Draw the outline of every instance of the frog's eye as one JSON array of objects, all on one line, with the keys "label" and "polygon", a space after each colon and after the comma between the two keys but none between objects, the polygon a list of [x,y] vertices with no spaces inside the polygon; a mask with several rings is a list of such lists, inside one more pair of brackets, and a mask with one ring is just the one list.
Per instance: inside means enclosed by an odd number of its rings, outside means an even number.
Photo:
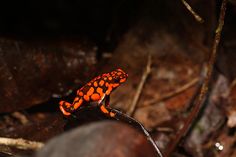
[{"label": "frog's eye", "polygon": [[119,77],[115,77],[114,79],[114,83],[119,83],[120,82],[120,78]]}]

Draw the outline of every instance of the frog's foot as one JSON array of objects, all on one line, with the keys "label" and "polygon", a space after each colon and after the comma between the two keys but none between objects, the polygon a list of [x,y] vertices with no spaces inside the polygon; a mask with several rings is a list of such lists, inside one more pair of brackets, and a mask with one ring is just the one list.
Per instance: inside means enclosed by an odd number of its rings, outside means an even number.
[{"label": "frog's foot", "polygon": [[60,101],[59,104],[60,109],[62,113],[66,116],[67,116],[71,115],[72,109],[71,111],[72,104],[69,103],[65,101]]}]

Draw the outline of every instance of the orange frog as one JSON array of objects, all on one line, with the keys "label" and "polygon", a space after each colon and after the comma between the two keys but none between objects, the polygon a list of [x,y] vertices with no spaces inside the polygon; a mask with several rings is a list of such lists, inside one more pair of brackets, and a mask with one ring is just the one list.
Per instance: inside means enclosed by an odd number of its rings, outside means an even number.
[{"label": "orange frog", "polygon": [[[76,110],[82,105],[86,102],[88,103],[92,102],[96,102],[99,106],[102,112],[112,117],[116,116],[114,115],[116,114],[111,111],[110,112],[109,103],[109,97],[112,91],[115,89],[127,80],[128,75],[124,71],[120,69],[117,69],[113,71],[108,73],[105,73],[96,77],[81,88],[77,90],[77,94],[72,104],[68,102],[64,101],[60,101],[59,106],[60,104],[60,109],[65,116],[68,116]],[[105,104],[102,104],[103,100],[105,100]]]}]

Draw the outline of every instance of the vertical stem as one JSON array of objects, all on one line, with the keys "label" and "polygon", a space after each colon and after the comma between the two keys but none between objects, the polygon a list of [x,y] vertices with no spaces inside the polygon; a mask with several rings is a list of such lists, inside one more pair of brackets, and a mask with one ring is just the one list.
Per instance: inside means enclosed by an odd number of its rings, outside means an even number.
[{"label": "vertical stem", "polygon": [[225,15],[226,9],[227,0],[223,0],[222,3],[220,12],[220,16],[218,22],[218,26],[215,32],[214,42],[213,44],[211,53],[207,64],[207,68],[206,75],[202,84],[200,92],[194,104],[194,106],[183,127],[177,134],[175,138],[168,148],[168,149],[165,154],[166,157],[169,157],[176,147],[180,141],[187,133],[192,126],[194,121],[195,121],[203,105],[204,99],[209,89],[209,83],[212,77],[213,68],[216,60],[216,56],[219,43],[220,42],[221,34],[223,28]]}]

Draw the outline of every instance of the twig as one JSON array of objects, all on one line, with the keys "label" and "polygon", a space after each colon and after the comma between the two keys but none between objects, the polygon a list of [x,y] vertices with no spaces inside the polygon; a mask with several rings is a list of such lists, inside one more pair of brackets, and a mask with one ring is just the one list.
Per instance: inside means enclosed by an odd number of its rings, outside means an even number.
[{"label": "twig", "polygon": [[157,154],[159,157],[163,157],[163,156],[160,150],[153,139],[149,133],[142,124],[135,119],[126,114],[125,114],[120,111],[116,109],[111,109],[111,111],[116,113],[115,119],[116,118],[118,121],[120,117],[125,118],[123,119],[128,120],[129,123],[134,123],[139,126],[147,138],[147,140],[149,140],[155,149],[157,153]]},{"label": "twig", "polygon": [[140,108],[143,108],[154,104],[155,103],[166,100],[183,92],[191,87],[196,84],[199,80],[199,78],[195,78],[186,84],[175,90],[163,95],[160,97],[156,99],[150,99],[152,100],[145,102],[147,103],[144,103],[148,105],[140,106]]},{"label": "twig", "polygon": [[147,78],[151,71],[151,56],[149,53],[148,58],[148,59],[147,63],[146,68],[143,74],[137,90],[135,94],[134,98],[127,112],[128,115],[132,116],[134,112],[136,107],[141,94],[143,88]]},{"label": "twig", "polygon": [[36,150],[41,148],[45,145],[43,143],[34,141],[31,141],[20,138],[15,139],[11,138],[0,137],[0,145],[12,146],[20,149],[29,150],[27,149]]},{"label": "twig", "polygon": [[28,123],[29,121],[25,115],[19,112],[13,112],[11,115],[15,118],[19,120],[21,123],[22,125],[23,123],[23,125]]},{"label": "twig", "polygon": [[200,92],[194,104],[194,106],[183,127],[177,134],[174,140],[173,141],[165,154],[166,157],[170,156],[173,151],[182,138],[187,134],[189,130],[192,126],[194,121],[195,121],[197,116],[199,115],[199,111],[200,111],[203,105],[204,99],[208,91],[209,87],[209,83],[212,77],[212,73],[214,65],[216,58],[217,49],[219,44],[222,30],[224,24],[224,20],[226,8],[227,0],[223,0],[222,3],[220,12],[220,16],[218,22],[219,23],[215,33],[215,36],[211,54],[208,62],[207,67],[206,75],[202,84]]},{"label": "twig", "polygon": [[198,21],[199,23],[203,23],[204,21],[191,7],[185,0],[181,0],[184,5],[187,9],[188,11],[189,9],[189,12],[193,15],[197,22]]},{"label": "twig", "polygon": [[224,93],[224,97],[228,97],[231,93],[236,84],[236,77],[229,86],[228,91]]}]

